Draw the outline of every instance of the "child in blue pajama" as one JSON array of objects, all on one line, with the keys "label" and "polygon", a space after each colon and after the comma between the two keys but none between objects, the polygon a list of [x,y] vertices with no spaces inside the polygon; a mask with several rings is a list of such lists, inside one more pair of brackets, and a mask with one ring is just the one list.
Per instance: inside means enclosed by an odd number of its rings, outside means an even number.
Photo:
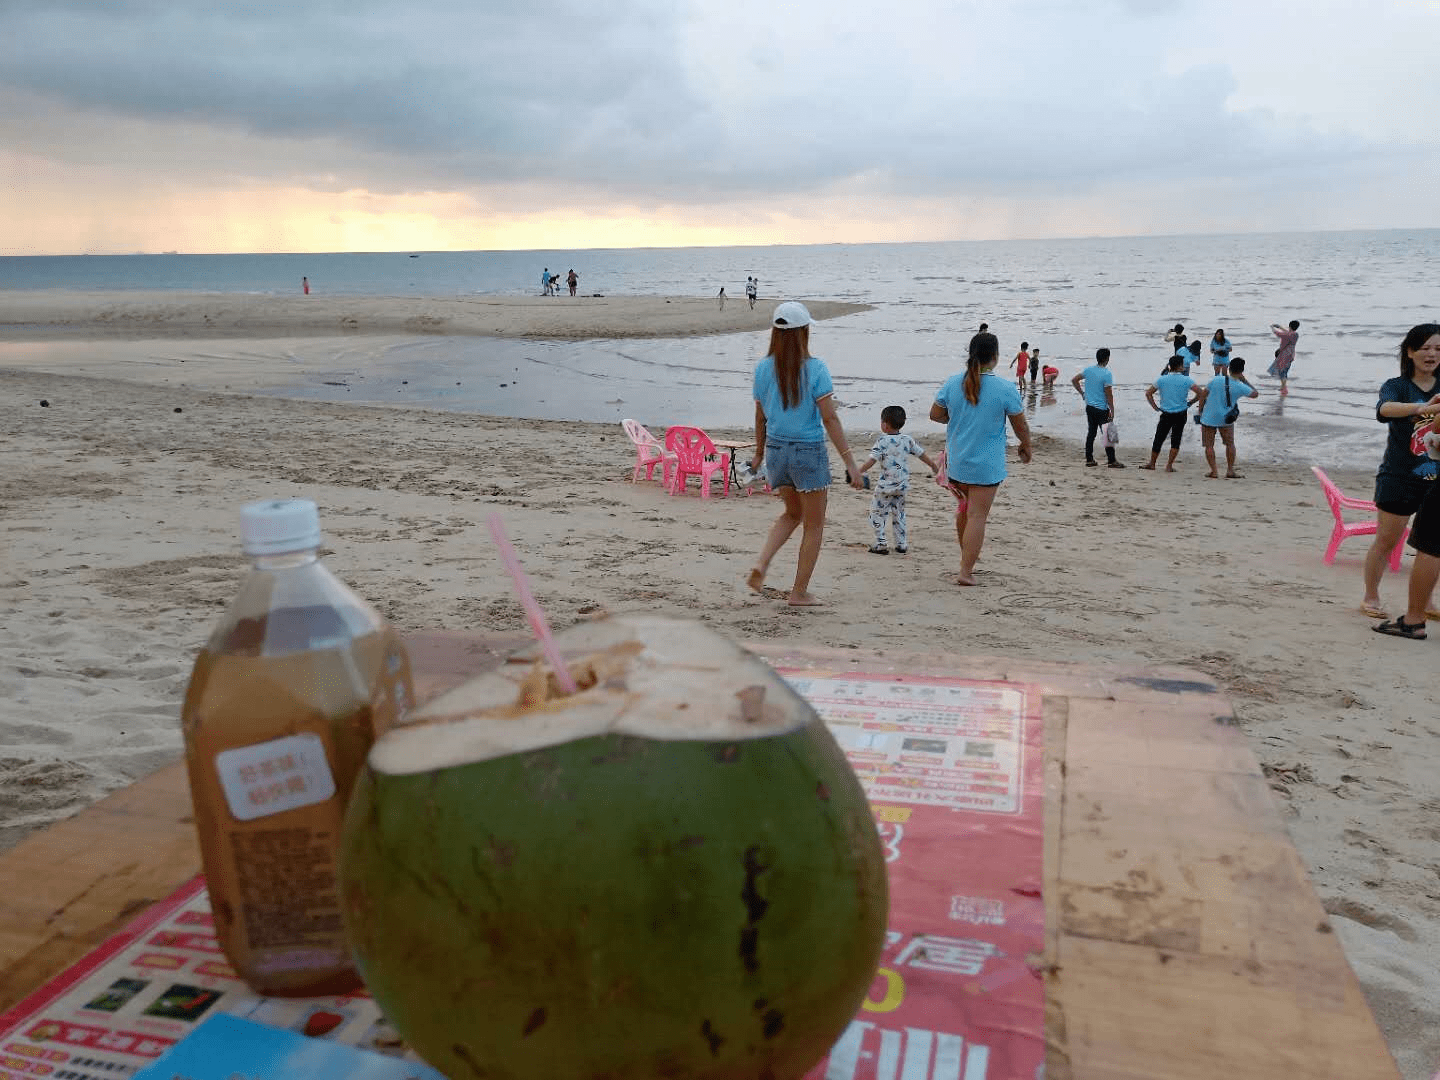
[{"label": "child in blue pajama", "polygon": [[878,554],[888,554],[890,550],[886,541],[886,521],[894,519],[895,552],[903,555],[908,551],[905,497],[909,484],[908,456],[917,456],[936,473],[938,466],[910,436],[900,433],[907,418],[904,408],[892,404],[881,411],[882,434],[871,449],[869,458],[859,471],[863,474],[878,463],[880,467],[878,478],[873,486],[873,498],[870,520],[875,531],[876,543],[868,551]]}]

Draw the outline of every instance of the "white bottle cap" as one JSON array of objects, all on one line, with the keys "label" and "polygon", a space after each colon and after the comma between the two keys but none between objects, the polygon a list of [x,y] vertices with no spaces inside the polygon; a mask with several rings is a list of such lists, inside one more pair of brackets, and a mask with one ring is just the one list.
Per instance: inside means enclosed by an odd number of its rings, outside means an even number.
[{"label": "white bottle cap", "polygon": [[241,534],[243,550],[247,555],[258,556],[271,555],[319,547],[321,543],[317,506],[313,501],[306,499],[267,500],[244,505],[241,510]]}]

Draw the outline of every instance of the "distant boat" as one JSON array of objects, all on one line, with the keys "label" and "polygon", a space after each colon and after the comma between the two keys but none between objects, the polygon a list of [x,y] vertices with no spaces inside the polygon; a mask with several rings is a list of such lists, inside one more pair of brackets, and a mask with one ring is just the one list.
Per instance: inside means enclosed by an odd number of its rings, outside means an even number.
[{"label": "distant boat", "polygon": [[173,250],[169,250],[161,253],[163,255],[178,255],[178,251]]},{"label": "distant boat", "polygon": [[416,258],[421,257],[417,254],[410,254],[409,257],[412,258]]}]

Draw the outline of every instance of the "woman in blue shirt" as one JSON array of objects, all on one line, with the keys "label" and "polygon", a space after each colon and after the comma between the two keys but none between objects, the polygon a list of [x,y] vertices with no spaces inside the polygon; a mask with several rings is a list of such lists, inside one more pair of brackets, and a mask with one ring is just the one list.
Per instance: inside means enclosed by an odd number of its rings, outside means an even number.
[{"label": "woman in blue shirt", "polygon": [[1210,471],[1206,474],[1207,478],[1217,478],[1218,474],[1214,443],[1216,432],[1220,433],[1224,445],[1227,465],[1226,478],[1243,478],[1235,471],[1236,451],[1234,440],[1234,420],[1229,415],[1232,410],[1238,415],[1238,403],[1243,398],[1257,398],[1259,394],[1244,376],[1245,364],[1244,358],[1236,357],[1229,366],[1228,374],[1213,377],[1206,388],[1199,419],[1202,426],[1202,441],[1206,458]]},{"label": "woman in blue shirt", "polygon": [[1030,434],[1018,388],[992,374],[999,355],[998,339],[991,333],[978,333],[971,339],[965,373],[952,375],[939,390],[930,412],[930,420],[946,424],[946,470],[950,488],[960,501],[955,522],[961,555],[958,585],[977,586],[973,571],[983,545],[988,517],[1000,485],[1006,477],[1005,424],[1007,417],[1019,440],[1019,456],[1026,465],[1031,461]]},{"label": "woman in blue shirt", "polygon": [[852,487],[863,490],[863,482],[835,409],[830,373],[823,361],[808,354],[808,339],[811,317],[804,305],[794,301],[781,303],[773,314],[769,353],[756,366],[753,383],[757,453],[751,465],[757,472],[764,464],[768,485],[784,502],[784,509],[771,528],[746,584],[760,593],[771,561],[797,528],[802,528],[795,580],[786,602],[793,607],[812,607],[821,604],[808,589],[822,543],[830,477],[825,438],[827,432],[846,466]]},{"label": "woman in blue shirt", "polygon": [[1223,329],[1216,329],[1209,346],[1212,359],[1213,375],[1223,375],[1228,368],[1232,344],[1227,338]]}]

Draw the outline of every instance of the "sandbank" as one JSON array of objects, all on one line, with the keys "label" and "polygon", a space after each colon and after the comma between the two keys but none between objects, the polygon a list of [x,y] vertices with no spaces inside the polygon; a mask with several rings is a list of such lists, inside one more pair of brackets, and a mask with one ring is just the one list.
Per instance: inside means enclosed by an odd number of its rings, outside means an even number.
[{"label": "sandbank", "polygon": [[[672,337],[735,333],[767,328],[775,301],[748,306],[744,300],[728,300],[722,311],[715,298],[648,296],[515,296],[431,297],[219,294],[186,292],[36,290],[0,292],[0,340],[207,338],[277,338],[302,336],[451,334],[516,338],[578,339]],[[822,320],[869,309],[869,305],[802,298],[814,317]]]}]

